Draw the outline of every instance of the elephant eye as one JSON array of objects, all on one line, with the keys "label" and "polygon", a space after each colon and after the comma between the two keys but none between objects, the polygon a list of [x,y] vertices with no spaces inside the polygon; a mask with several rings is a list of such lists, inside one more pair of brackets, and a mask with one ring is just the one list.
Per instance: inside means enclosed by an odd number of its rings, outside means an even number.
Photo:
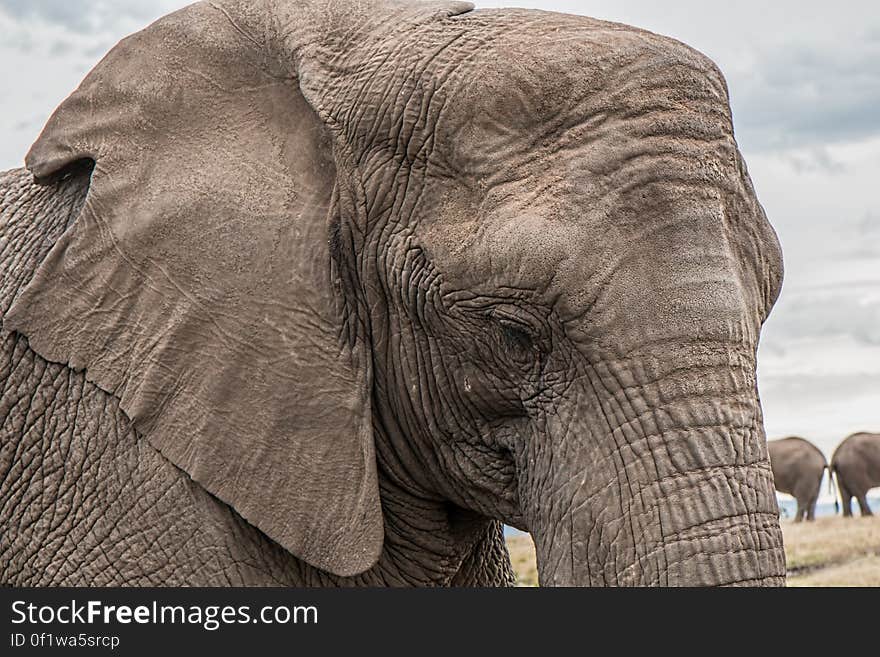
[{"label": "elephant eye", "polygon": [[539,346],[538,331],[521,320],[512,317],[506,313],[502,314],[496,312],[495,317],[498,337],[502,351],[519,365],[529,369],[540,359],[541,353]]},{"label": "elephant eye", "polygon": [[516,322],[502,318],[499,323],[503,339],[508,347],[513,351],[527,353],[535,350],[534,340],[528,329],[524,326]]},{"label": "elephant eye", "polygon": [[514,304],[497,304],[481,312],[489,322],[487,337],[493,337],[499,353],[504,357],[524,369],[531,371],[534,365],[540,361],[545,351],[549,351],[547,341],[544,337],[544,325],[538,313]]}]

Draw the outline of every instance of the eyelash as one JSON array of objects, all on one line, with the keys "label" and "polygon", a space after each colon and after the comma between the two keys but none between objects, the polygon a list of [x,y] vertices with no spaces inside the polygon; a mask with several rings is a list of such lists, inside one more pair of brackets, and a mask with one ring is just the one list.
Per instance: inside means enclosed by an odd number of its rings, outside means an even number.
[{"label": "eyelash", "polygon": [[509,313],[495,310],[492,314],[501,348],[507,355],[521,366],[530,369],[542,359],[544,351],[540,333],[533,327],[515,317],[511,317]]},{"label": "eyelash", "polygon": [[489,321],[481,326],[488,330],[486,337],[493,337],[500,351],[516,362],[519,366],[530,370],[549,353],[549,340],[545,338],[544,325],[537,312],[531,311],[514,304],[494,304],[488,308],[484,306],[479,311],[483,321]]},{"label": "eyelash", "polygon": [[502,335],[507,344],[523,352],[531,351],[535,349],[535,339],[531,332],[524,326],[516,322],[502,318],[499,322]]}]

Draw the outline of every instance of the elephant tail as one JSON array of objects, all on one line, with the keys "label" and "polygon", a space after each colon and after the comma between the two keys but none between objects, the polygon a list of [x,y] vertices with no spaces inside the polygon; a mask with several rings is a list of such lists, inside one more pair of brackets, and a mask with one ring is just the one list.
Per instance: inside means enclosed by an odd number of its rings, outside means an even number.
[{"label": "elephant tail", "polygon": [[829,493],[834,495],[835,499],[835,514],[839,513],[840,509],[840,503],[838,499],[837,488],[835,485],[835,470],[832,464],[826,464],[825,468],[828,470],[828,485]]}]

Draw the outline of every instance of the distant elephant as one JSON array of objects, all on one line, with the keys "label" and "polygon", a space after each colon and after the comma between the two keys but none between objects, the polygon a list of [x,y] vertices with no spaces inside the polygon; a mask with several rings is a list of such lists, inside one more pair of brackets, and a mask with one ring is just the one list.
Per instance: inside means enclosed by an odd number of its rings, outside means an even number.
[{"label": "distant elephant", "polygon": [[852,517],[851,501],[854,496],[857,500],[862,516],[873,515],[867,501],[867,493],[871,488],[880,486],[880,434],[861,432],[848,436],[835,450],[831,463],[831,471],[836,478],[845,517]]},{"label": "distant elephant", "polygon": [[789,437],[768,442],[768,449],[776,490],[792,495],[797,499],[797,508],[794,521],[799,522],[804,519],[814,520],[816,504],[824,472],[828,466],[824,454],[814,445],[801,437]]},{"label": "distant elephant", "polygon": [[754,372],[759,331],[781,288],[782,256],[734,141],[725,81],[710,60],[679,42],[626,26],[560,14],[520,10],[476,11],[466,2],[214,0],[172,14],[117,45],[53,115],[20,169],[0,178],[2,357],[2,579],[5,584],[504,585],[513,582],[501,522],[533,533],[542,585],[783,585],[785,560]]}]

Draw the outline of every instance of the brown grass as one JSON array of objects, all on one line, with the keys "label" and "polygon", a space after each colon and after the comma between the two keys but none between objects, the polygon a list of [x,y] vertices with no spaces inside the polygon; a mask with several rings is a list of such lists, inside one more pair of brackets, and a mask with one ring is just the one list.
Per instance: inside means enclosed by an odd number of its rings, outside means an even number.
[{"label": "brown grass", "polygon": [[818,519],[810,523],[782,522],[789,574],[788,581],[789,586],[880,586],[880,517],[854,518],[832,517]]},{"label": "brown grass", "polygon": [[[788,568],[788,586],[880,586],[880,516],[864,518],[845,518],[841,517],[821,518],[809,523],[782,522]],[[507,542],[519,586],[537,586],[534,545],[528,535],[508,537]]]},{"label": "brown grass", "polygon": [[518,586],[538,586],[538,582],[534,543],[529,535],[510,536],[506,538],[507,545],[513,567],[516,574]]}]

